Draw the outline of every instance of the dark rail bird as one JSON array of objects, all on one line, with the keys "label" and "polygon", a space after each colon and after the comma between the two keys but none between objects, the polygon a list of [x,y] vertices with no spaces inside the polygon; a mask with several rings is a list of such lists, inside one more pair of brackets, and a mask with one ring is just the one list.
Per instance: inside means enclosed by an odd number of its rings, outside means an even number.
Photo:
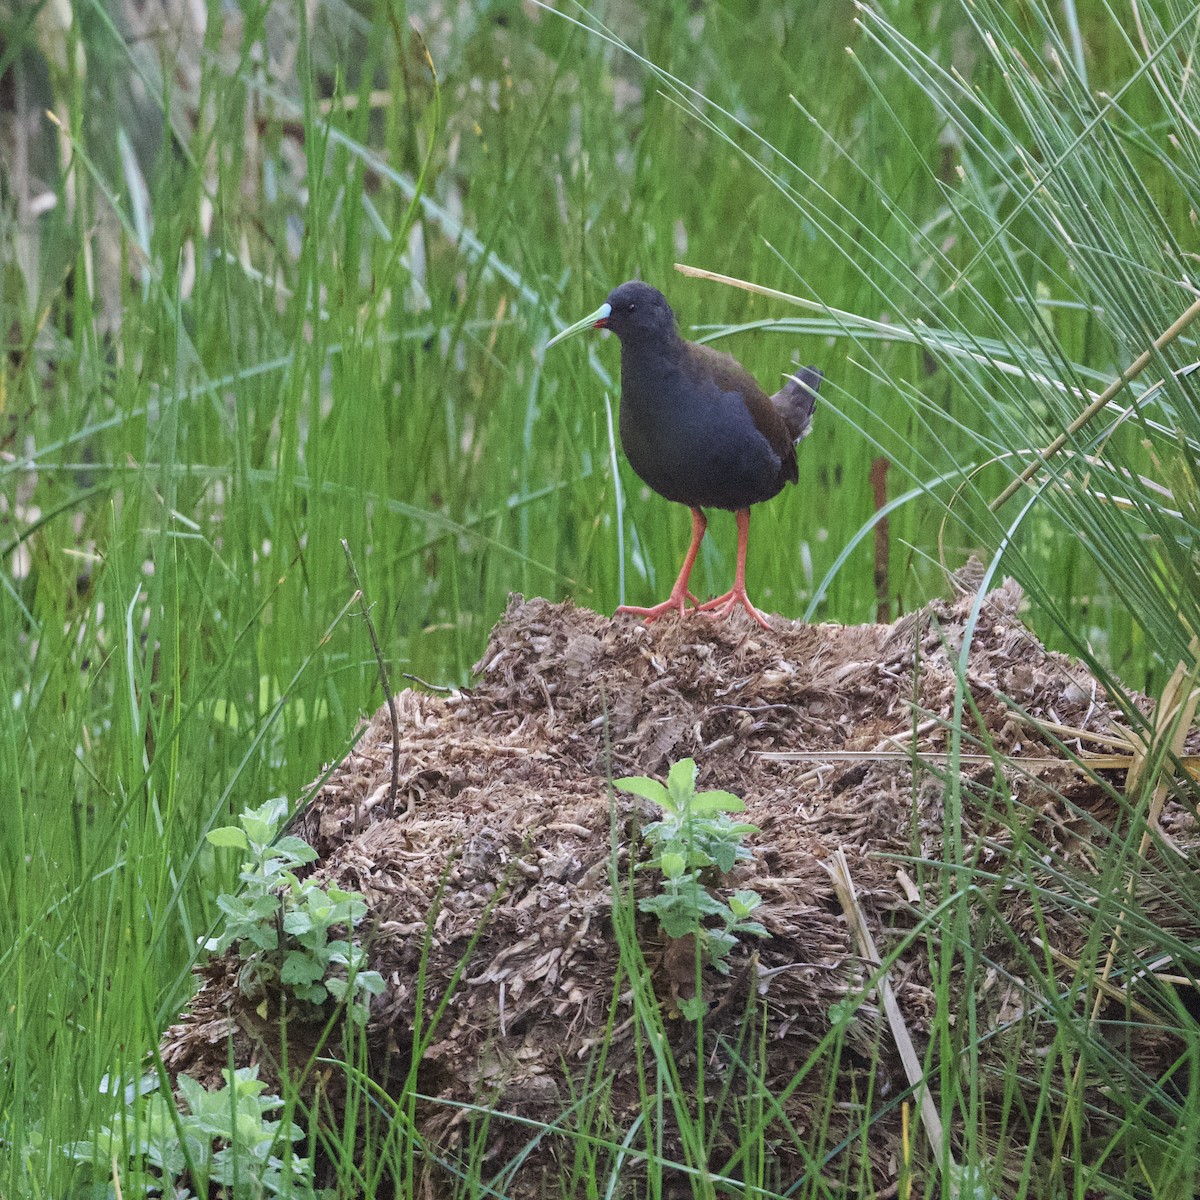
[{"label": "dark rail bird", "polygon": [[[616,612],[639,615],[649,622],[673,611],[684,614],[689,599],[703,612],[730,616],[740,604],[763,629],[769,625],[747,596],[744,577],[751,505],[768,500],[798,478],[796,446],[809,432],[822,372],[811,366],[800,369],[771,397],[731,355],[681,339],[671,307],[661,293],[644,282],[630,281],[614,289],[600,308],[552,338],[546,348],[588,328],[608,328],[619,337],[621,348],[621,391],[619,425],[622,445],[633,470],[654,492],[691,508],[693,524],[691,543],[668,599],[650,608],[622,606]],[[700,605],[688,590],[689,577],[706,527],[705,508],[727,509],[736,513],[738,539],[735,581],[731,591]]]}]

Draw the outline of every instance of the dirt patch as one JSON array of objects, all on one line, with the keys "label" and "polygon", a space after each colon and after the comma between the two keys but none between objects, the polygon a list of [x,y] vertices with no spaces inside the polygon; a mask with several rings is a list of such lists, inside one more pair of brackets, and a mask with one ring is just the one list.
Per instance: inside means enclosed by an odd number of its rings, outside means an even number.
[{"label": "dirt patch", "polygon": [[[842,848],[881,954],[902,947],[890,974],[906,1024],[924,1055],[937,1003],[929,952],[945,954],[944,930],[927,941],[921,931],[965,878],[954,859],[979,871],[980,895],[949,972],[951,991],[971,1018],[954,1027],[979,1060],[988,1093],[1037,1083],[1054,1029],[1030,966],[1086,959],[1104,841],[1129,820],[1116,798],[1119,771],[1096,784],[1060,762],[1063,752],[1034,721],[1111,736],[1119,716],[1085,667],[1044,649],[1018,620],[1019,590],[1010,582],[985,599],[969,650],[967,726],[985,757],[961,764],[961,812],[946,813],[945,722],[954,708],[956,661],[974,598],[969,592],[886,626],[808,626],[775,618],[768,634],[744,619],[718,623],[698,615],[651,625],[515,596],[494,631],[471,689],[445,698],[411,691],[400,694],[399,811],[386,812],[392,753],[388,712],[379,710],[297,825],[320,854],[318,874],[367,897],[374,929],[369,956],[389,985],[373,1006],[369,1030],[375,1079],[396,1092],[409,1069],[418,1002],[428,1016],[450,994],[418,1070],[421,1134],[451,1155],[467,1127],[459,1104],[480,1103],[538,1121],[558,1121],[583,1083],[600,1088],[617,1141],[640,1110],[637,1056],[645,1053],[613,929],[611,863],[625,876],[640,822],[655,818],[652,807],[606,788],[608,775],[663,774],[675,759],[695,757],[702,786],[728,789],[745,798],[754,858],[725,883],[758,890],[769,938],[738,947],[729,976],[707,971],[705,1092],[732,1094],[759,1046],[769,1090],[784,1098],[766,1133],[774,1177],[785,1186],[813,1167],[799,1146],[818,1129],[828,1152],[844,1137],[875,1188],[894,1184],[900,1157],[900,1104],[907,1081],[874,993],[860,1003],[868,973],[823,864]],[[234,986],[236,965],[221,958],[206,966],[192,1008],[163,1040],[167,1067],[213,1081],[230,1059],[261,1062],[268,1078],[281,1055],[277,1021],[245,1004]],[[646,915],[637,916],[637,937],[687,1095],[696,1087],[695,1029],[674,1010],[693,975]],[[1142,1025],[1120,1033],[1117,1053],[1155,1075],[1179,1053],[1171,1036]],[[564,1141],[544,1138],[506,1185],[512,1194],[534,1194],[559,1171]],[[714,1124],[710,1168],[720,1169],[745,1117],[733,1103]],[[494,1119],[492,1161],[503,1162],[531,1139],[529,1128]],[[1200,843],[1192,818],[1169,804],[1162,825],[1183,851]],[[299,1065],[317,1042],[289,1027],[289,1055]],[[827,1043],[802,1087],[785,1090],[823,1041]],[[1160,897],[1161,920],[1179,922],[1184,913]],[[601,1069],[595,1059],[608,1025],[615,1026]],[[853,1178],[859,1168],[829,1165],[831,1179]],[[336,1110],[337,1080],[325,1077],[326,1099]],[[803,752],[801,763],[769,758],[769,753]],[[638,896],[655,886],[646,873],[636,876]],[[1080,1014],[1088,1003],[1051,997]],[[858,762],[845,751],[879,752]]]}]

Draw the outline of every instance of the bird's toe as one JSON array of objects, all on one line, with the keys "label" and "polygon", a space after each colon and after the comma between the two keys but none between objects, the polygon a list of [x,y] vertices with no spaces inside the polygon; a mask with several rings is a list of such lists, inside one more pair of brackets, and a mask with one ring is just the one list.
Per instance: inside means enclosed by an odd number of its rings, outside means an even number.
[{"label": "bird's toe", "polygon": [[739,607],[745,610],[754,621],[765,630],[770,631],[771,627],[766,619],[766,615],[753,605],[744,589],[735,588],[723,595],[699,605],[697,610],[715,618],[724,617],[732,617]]}]

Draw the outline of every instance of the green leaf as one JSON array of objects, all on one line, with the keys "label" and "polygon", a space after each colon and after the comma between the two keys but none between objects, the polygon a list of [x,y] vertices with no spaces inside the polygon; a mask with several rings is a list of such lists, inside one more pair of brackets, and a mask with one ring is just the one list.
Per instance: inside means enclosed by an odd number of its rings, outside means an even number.
[{"label": "green leaf", "polygon": [[734,915],[740,918],[747,916],[762,904],[762,898],[757,892],[750,890],[736,890],[729,899],[729,905]]},{"label": "green leaf", "polygon": [[653,840],[656,856],[655,863],[665,854],[672,853],[686,854],[687,847],[678,835],[678,829],[674,822],[669,823],[660,823],[661,831]]},{"label": "green leaf", "polygon": [[[255,925],[245,928],[241,933],[241,938],[260,949],[270,951],[276,949],[278,945],[278,934],[276,929],[273,925]],[[244,956],[244,947],[242,951]]]},{"label": "green leaf", "polygon": [[761,923],[755,921],[739,922],[731,928],[739,934],[748,934],[759,937],[768,938],[771,936],[769,932]]},{"label": "green leaf", "polygon": [[201,1084],[186,1074],[181,1074],[177,1077],[176,1085],[184,1102],[190,1113],[197,1114],[202,1111],[207,1093]]},{"label": "green leaf", "polygon": [[659,782],[648,777],[629,777],[614,781],[614,786],[622,791],[634,794],[666,808],[670,807],[670,799],[667,789]]},{"label": "green leaf", "polygon": [[226,826],[211,830],[206,836],[206,840],[214,846],[245,850],[249,850],[249,842],[244,831],[236,827]]},{"label": "green leaf", "polygon": [[739,855],[739,845],[735,842],[718,842],[708,847],[712,862],[723,875],[732,869],[739,857],[745,857],[745,855]]},{"label": "green leaf", "polygon": [[698,886],[694,897],[690,897],[689,901],[702,916],[715,916],[727,922],[732,916],[726,904],[721,900],[713,896],[702,887]]},{"label": "green leaf", "polygon": [[287,813],[287,798],[277,797],[267,801],[256,809],[249,810],[239,815],[239,820],[251,842],[259,846],[264,846],[270,842],[276,830]]},{"label": "green leaf", "polygon": [[639,900],[639,910],[657,917],[664,933],[670,938],[675,939],[700,931],[699,918],[694,906],[681,902],[677,896],[661,894]]},{"label": "green leaf", "polygon": [[304,839],[290,835],[282,838],[272,846],[273,854],[287,857],[294,864],[306,864],[316,860],[319,853],[308,843]]},{"label": "green leaf", "polygon": [[658,860],[661,871],[669,879],[676,879],[682,876],[687,866],[686,856],[680,853],[668,852],[661,855]]},{"label": "green leaf", "polygon": [[297,985],[294,989],[295,995],[300,999],[317,1006],[323,1005],[328,997],[327,989],[321,984],[315,983],[309,986]]},{"label": "green leaf", "polygon": [[705,946],[710,962],[716,965],[727,956],[737,944],[737,938],[727,931],[714,929],[706,931]]},{"label": "green leaf", "polygon": [[729,835],[740,838],[746,835],[759,832],[758,826],[752,824],[743,822],[736,823],[730,822],[724,828]]},{"label": "green leaf", "polygon": [[380,995],[386,990],[386,983],[382,975],[378,971],[369,970],[357,973],[354,978],[355,987],[372,995]]},{"label": "green leaf", "polygon": [[699,770],[693,758],[684,758],[672,765],[668,777],[667,791],[675,802],[677,810],[682,811],[687,810],[695,793],[695,781]]},{"label": "green leaf", "polygon": [[262,921],[274,922],[275,916],[282,905],[282,901],[280,897],[272,892],[252,898],[246,907],[249,912],[256,918]]},{"label": "green leaf", "polygon": [[293,911],[284,915],[283,926],[285,932],[292,935],[299,935],[309,932],[313,926],[313,922],[307,913],[303,911]]},{"label": "green leaf", "polygon": [[344,939],[340,939],[329,942],[327,950],[327,960],[345,964],[350,963],[357,955],[361,956],[362,952],[358,947],[354,947]]},{"label": "green leaf", "polygon": [[704,1018],[709,1006],[702,996],[697,995],[679,1002],[679,1010],[682,1016],[690,1021],[697,1022]]},{"label": "green leaf", "polygon": [[695,913],[687,908],[676,905],[666,908],[659,916],[662,929],[669,939],[676,940],[692,935],[696,935],[702,930]]},{"label": "green leaf", "polygon": [[739,812],[744,811],[745,805],[744,801],[730,792],[719,790],[713,790],[697,793],[691,799],[688,806],[690,813],[696,816],[705,816],[715,812]]},{"label": "green leaf", "polygon": [[292,951],[286,957],[280,973],[281,982],[288,985],[309,984],[321,979],[324,973],[323,965],[314,961],[311,957],[298,951]]}]

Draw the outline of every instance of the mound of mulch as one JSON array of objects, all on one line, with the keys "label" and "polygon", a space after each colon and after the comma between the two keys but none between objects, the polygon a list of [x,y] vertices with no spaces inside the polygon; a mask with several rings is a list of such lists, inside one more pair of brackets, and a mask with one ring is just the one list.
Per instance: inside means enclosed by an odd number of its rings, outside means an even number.
[{"label": "mound of mulch", "polygon": [[[516,596],[494,630],[471,689],[441,697],[412,690],[399,694],[399,804],[387,811],[393,749],[386,707],[372,717],[354,750],[332,773],[295,829],[319,851],[317,875],[364,894],[370,906],[370,959],[388,983],[374,1004],[368,1031],[376,1081],[397,1092],[409,1069],[422,957],[426,1021],[459,976],[416,1076],[423,1095],[545,1121],[559,1120],[585,1079],[608,1088],[606,1107],[618,1140],[641,1109],[629,982],[622,978],[611,918],[610,868],[615,844],[622,878],[653,806],[606,788],[607,777],[664,774],[674,760],[695,757],[702,787],[725,788],[745,798],[754,858],[723,883],[757,890],[769,939],[747,939],[733,952],[729,976],[706,970],[706,1090],[712,1095],[765,1053],[766,1085],[778,1096],[838,1020],[837,1049],[780,1103],[792,1130],[776,1119],[766,1132],[776,1178],[785,1186],[806,1169],[793,1143],[823,1128],[825,1149],[872,1122],[848,1154],[859,1163],[865,1146],[875,1187],[893,1184],[901,1157],[899,1097],[908,1084],[876,994],[861,995],[870,974],[825,865],[841,849],[880,954],[902,947],[889,973],[906,1026],[923,1055],[937,1004],[929,952],[949,953],[939,935],[908,937],[967,879],[945,862],[970,863],[982,893],[947,977],[963,1020],[960,1045],[976,1056],[988,1092],[1037,1087],[1054,1029],[1027,963],[1078,963],[1093,932],[1097,866],[1109,831],[1128,819],[1114,797],[1124,775],[1110,771],[1100,785],[1069,765],[1044,724],[1094,735],[1067,739],[1074,751],[1104,749],[1120,718],[1086,668],[1044,648],[1018,620],[1019,588],[1009,582],[986,598],[969,648],[967,726],[984,758],[960,764],[962,812],[947,814],[945,760],[958,657],[974,596],[967,592],[886,626],[809,626],[774,618],[769,634],[745,619],[717,622],[700,615],[650,625]],[[277,1013],[238,995],[235,961],[210,961],[189,1011],[163,1039],[168,1069],[216,1082],[230,1055],[273,1076],[281,1054]],[[638,916],[638,938],[687,1094],[695,1078],[695,1029],[675,1007],[694,987],[692,955],[666,942],[652,917]],[[1154,1077],[1179,1053],[1168,1034],[1125,1025],[1113,1050]],[[458,1105],[427,1101],[418,1110],[427,1143],[453,1154],[468,1125]],[[553,1185],[565,1143],[543,1138],[509,1185],[514,1195]],[[497,1167],[531,1139],[530,1129],[495,1117],[488,1130]],[[1200,839],[1188,814],[1168,805],[1162,827],[1189,855]],[[739,1137],[737,1106],[727,1104],[728,1137],[716,1133],[713,1169]],[[317,1046],[290,1022],[287,1042],[294,1069]],[[612,1027],[601,1079],[587,1073],[608,1027]],[[1179,924],[1185,914],[1160,895],[1161,924]],[[324,1072],[324,1103],[337,1108],[338,1080]],[[1091,999],[1051,999],[1085,1015]],[[654,889],[646,871],[635,877],[638,896]],[[835,1158],[829,1178],[848,1177]]]}]

